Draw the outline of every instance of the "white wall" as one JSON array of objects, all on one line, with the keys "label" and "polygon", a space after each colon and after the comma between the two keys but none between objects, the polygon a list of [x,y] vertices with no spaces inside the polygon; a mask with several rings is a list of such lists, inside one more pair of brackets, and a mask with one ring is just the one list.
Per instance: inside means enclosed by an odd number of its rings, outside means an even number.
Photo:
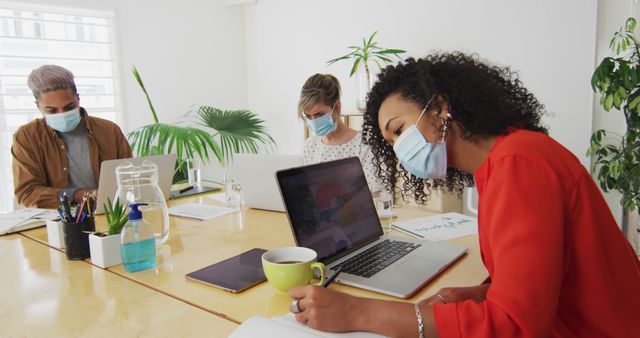
[{"label": "white wall", "polygon": [[[117,18],[122,66],[124,110],[126,124],[123,129],[128,132],[152,122],[152,117],[144,96],[131,72],[132,65],[136,66],[150,95],[161,122],[172,123],[194,106],[209,105],[224,109],[236,109],[247,108],[247,79],[245,63],[244,16],[242,6],[224,6],[223,1],[199,0],[165,1],[144,0],[117,0]],[[204,170],[204,179],[221,179],[221,173],[213,166]]]},{"label": "white wall", "polygon": [[243,13],[240,7],[224,7],[220,1],[200,0],[165,1],[143,0],[130,1],[118,0],[117,5],[117,20],[123,69],[123,85],[126,111],[127,131],[152,122],[150,113],[143,95],[130,70],[133,65],[137,67],[159,115],[160,120],[169,123],[186,112],[193,105],[210,105],[222,108],[245,108],[247,104]]},{"label": "white wall", "polygon": [[264,0],[245,7],[249,101],[250,107],[264,114],[268,120],[282,152],[299,152],[303,144],[302,125],[296,118],[296,106],[300,88],[307,77],[316,72],[329,72],[339,77],[343,87],[343,111],[355,112],[355,80],[348,77],[349,65],[347,61],[327,68],[324,61],[347,53],[347,46],[359,43],[363,36],[378,30],[378,40],[382,46],[408,50],[407,56],[420,57],[433,50],[475,52],[484,58],[503,65],[509,65],[520,74],[522,82],[544,103],[551,115],[543,120],[550,128],[551,135],[567,147],[587,165],[586,151],[591,130],[592,100],[590,77],[593,70],[596,26],[596,0],[556,1],[552,0],[530,1],[487,0],[441,1],[406,0],[392,1],[355,0],[349,1],[331,0],[319,1]]}]

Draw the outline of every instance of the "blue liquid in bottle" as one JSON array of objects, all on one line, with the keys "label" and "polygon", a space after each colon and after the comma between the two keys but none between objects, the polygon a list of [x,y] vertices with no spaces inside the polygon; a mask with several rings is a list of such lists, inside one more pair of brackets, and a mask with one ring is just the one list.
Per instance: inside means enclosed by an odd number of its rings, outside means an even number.
[{"label": "blue liquid in bottle", "polygon": [[146,270],[152,268],[156,265],[156,253],[155,238],[150,238],[145,240],[137,242],[128,243],[121,246],[122,260],[126,271],[131,272],[136,272]]},{"label": "blue liquid in bottle", "polygon": [[129,205],[132,209],[129,215],[129,220],[122,229],[121,236],[121,253],[123,266],[127,272],[137,272],[153,268],[156,264],[156,256],[155,237],[150,226],[142,217],[142,213],[138,208],[138,206],[147,204],[141,203],[134,203]]}]

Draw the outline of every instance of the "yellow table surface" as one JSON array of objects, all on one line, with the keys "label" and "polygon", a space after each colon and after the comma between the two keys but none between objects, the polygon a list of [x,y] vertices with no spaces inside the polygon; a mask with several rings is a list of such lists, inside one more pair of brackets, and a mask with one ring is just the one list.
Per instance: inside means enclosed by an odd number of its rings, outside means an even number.
[{"label": "yellow table surface", "polygon": [[[241,211],[207,221],[200,221],[171,217],[169,241],[157,248],[157,265],[156,269],[135,273],[127,273],[121,264],[108,269],[126,278],[135,281],[236,322],[240,323],[255,315],[271,316],[287,314],[290,300],[287,295],[278,291],[266,282],[262,283],[239,294],[230,293],[213,287],[184,279],[186,274],[256,247],[267,249],[294,245],[294,239],[285,213],[274,212],[251,209],[242,209]],[[477,285],[486,278],[487,273],[481,261],[477,235],[446,241],[450,243],[461,244],[469,249],[468,254],[423,288],[413,298],[405,300],[414,302],[430,295],[443,287]],[[401,299],[343,285],[334,284],[330,287],[355,295],[380,299],[397,300]],[[433,214],[414,207],[407,207],[396,210],[399,220],[421,217]],[[172,201],[170,205],[190,203],[220,204],[206,195]],[[46,243],[46,229],[41,228],[23,232],[24,235]],[[99,218],[97,224],[97,230],[104,229],[104,221]],[[393,236],[407,237],[400,232],[392,231]]]},{"label": "yellow table surface", "polygon": [[62,336],[71,337],[112,336],[157,336],[178,337],[193,336],[226,337],[236,328],[237,324],[164,294],[82,261],[67,261],[65,254],[18,234],[0,237],[0,252],[2,271],[0,278],[2,307],[0,306],[0,336],[23,337]]}]

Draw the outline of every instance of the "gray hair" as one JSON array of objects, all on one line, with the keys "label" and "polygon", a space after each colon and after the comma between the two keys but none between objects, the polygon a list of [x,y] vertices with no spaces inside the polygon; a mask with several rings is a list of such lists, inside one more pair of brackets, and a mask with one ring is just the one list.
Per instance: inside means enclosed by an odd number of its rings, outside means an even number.
[{"label": "gray hair", "polygon": [[318,103],[324,104],[328,106],[334,106],[340,98],[341,90],[339,82],[333,75],[327,74],[315,74],[307,79],[302,88],[298,105],[298,115],[301,119],[305,110]]},{"label": "gray hair", "polygon": [[51,91],[62,89],[71,89],[75,95],[77,92],[74,80],[74,76],[68,69],[55,65],[45,65],[33,70],[28,77],[28,85],[37,101],[41,94]]}]

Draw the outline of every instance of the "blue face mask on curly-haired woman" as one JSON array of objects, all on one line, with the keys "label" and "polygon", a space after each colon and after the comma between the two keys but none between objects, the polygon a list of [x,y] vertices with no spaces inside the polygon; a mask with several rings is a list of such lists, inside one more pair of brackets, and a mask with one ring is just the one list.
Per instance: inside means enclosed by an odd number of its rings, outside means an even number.
[{"label": "blue face mask on curly-haired woman", "polygon": [[334,121],[332,116],[335,109],[335,103],[330,113],[328,113],[318,118],[314,119],[307,119],[307,125],[310,130],[317,136],[324,136],[334,131],[337,127]]},{"label": "blue face mask on curly-haired woman", "polygon": [[415,176],[424,179],[441,179],[446,176],[447,168],[447,155],[446,144],[444,141],[444,134],[446,136],[447,122],[443,121],[443,137],[434,144],[429,143],[418,129],[417,124],[425,113],[431,101],[430,100],[421,113],[416,122],[404,131],[396,140],[393,148],[399,161],[405,169]]}]

